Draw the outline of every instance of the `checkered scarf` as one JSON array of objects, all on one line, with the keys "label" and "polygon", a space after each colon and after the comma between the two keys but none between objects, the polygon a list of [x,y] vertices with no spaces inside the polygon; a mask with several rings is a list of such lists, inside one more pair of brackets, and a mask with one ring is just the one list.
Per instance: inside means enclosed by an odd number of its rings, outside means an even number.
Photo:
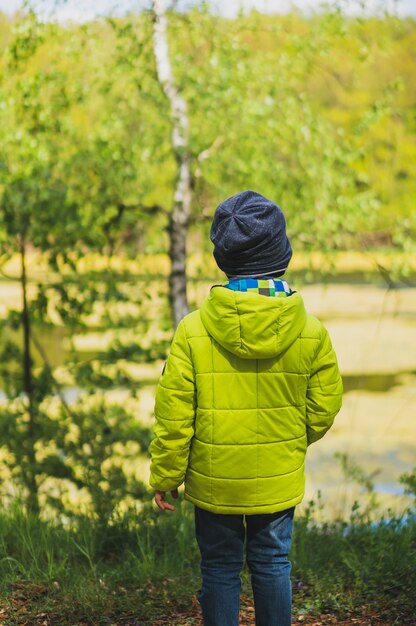
[{"label": "checkered scarf", "polygon": [[292,292],[288,285],[284,280],[272,279],[240,278],[242,279],[231,279],[228,283],[222,286],[234,291],[249,292],[258,293],[262,295],[276,297],[285,297],[290,296]]}]

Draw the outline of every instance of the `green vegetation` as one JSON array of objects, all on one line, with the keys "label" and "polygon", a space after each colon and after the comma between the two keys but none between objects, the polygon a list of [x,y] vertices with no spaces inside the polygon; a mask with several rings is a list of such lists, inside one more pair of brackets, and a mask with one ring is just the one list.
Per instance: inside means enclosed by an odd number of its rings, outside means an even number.
[{"label": "green vegetation", "polygon": [[[140,460],[146,460],[151,431],[139,404],[143,381],[142,367],[163,361],[172,333],[166,252],[172,249],[174,196],[179,157],[172,146],[170,109],[156,72],[150,11],[135,15],[67,26],[40,22],[34,13],[24,12],[11,18],[0,15],[0,267],[3,282],[18,289],[19,302],[7,303],[0,317],[0,489],[4,512],[0,516],[0,586],[7,624],[38,623],[46,613],[54,624],[97,624],[119,619],[142,624],[191,606],[190,591],[198,589],[198,565],[190,508],[183,502],[174,516],[158,516],[149,505],[151,496],[140,472]],[[254,13],[231,21],[211,15],[205,6],[187,13],[169,13],[170,54],[176,83],[187,104],[189,120],[188,152],[192,193],[190,216],[183,225],[194,282],[217,276],[210,254],[208,228],[215,205],[225,197],[251,187],[277,200],[284,208],[300,271],[348,272],[352,253],[354,273],[364,250],[388,287],[413,278],[416,226],[414,165],[416,153],[414,58],[416,22],[391,16],[346,18],[337,8],[308,18],[296,13],[272,17]],[[362,612],[361,605],[387,615],[390,624],[411,624],[415,572],[416,526],[413,514],[377,519],[373,486],[363,472],[342,455],[343,470],[366,490],[369,504],[362,510],[357,503],[349,520],[318,522],[313,505],[297,521],[293,550],[295,609],[300,614],[334,609],[339,615]],[[86,355],[77,350],[77,341],[93,330],[109,337],[103,350]],[[64,346],[58,367],[50,358],[41,339],[49,329],[58,329]],[[415,492],[415,472],[401,478],[408,495]]]},{"label": "green vegetation", "polygon": [[[177,271],[169,240],[178,236],[172,221],[177,170],[171,135],[171,113],[156,71],[151,11],[121,19],[111,18],[81,25],[62,26],[38,21],[33,11],[0,21],[1,45],[0,104],[0,264],[6,279],[18,279],[22,305],[9,308],[0,321],[2,383],[8,402],[0,407],[4,470],[33,513],[47,506],[63,513],[62,493],[71,488],[103,519],[127,500],[146,494],[138,477],[128,477],[120,461],[109,461],[118,445],[119,458],[145,452],[150,435],[129,410],[118,412],[107,391],[114,387],[127,389],[127,404],[137,396],[141,380],[132,374],[131,365],[164,357],[171,333],[164,278],[155,294],[149,284],[134,287],[135,273],[119,271],[140,254],[171,251],[172,271]],[[205,7],[169,15],[170,54],[176,82],[187,103],[189,119],[189,152],[192,194],[190,219],[181,232],[185,238],[190,227],[189,252],[203,252],[209,246],[208,223],[216,202],[240,188],[253,187],[278,200],[284,208],[295,251],[324,253],[381,245],[400,253],[378,268],[389,285],[399,263],[403,277],[410,272],[410,256],[415,234],[413,199],[415,181],[409,174],[415,151],[413,64],[415,22],[392,17],[346,18],[336,9],[307,19],[296,13],[271,18],[255,13],[231,21],[211,15]],[[82,363],[73,347],[64,372],[53,368],[36,333],[47,326],[63,328],[68,343],[89,328],[114,331],[116,338],[101,356]],[[39,259],[50,277],[32,281],[33,259]],[[72,407],[66,400],[64,389],[72,384],[83,392]],[[18,261],[18,272],[10,277],[6,264]],[[174,309],[176,294],[170,291],[170,304]],[[90,260],[100,258],[100,268]]]},{"label": "green vegetation", "polygon": [[[125,514],[104,525],[85,518],[69,525],[40,521],[38,517],[24,514],[19,506],[0,516],[0,567],[1,593],[9,624],[18,624],[22,614],[22,603],[26,608],[26,619],[35,624],[38,613],[53,622],[59,617],[59,624],[93,624],[106,623],[153,624],[152,620],[161,619],[164,624],[182,624],[175,617],[179,610],[192,614],[192,597],[199,587],[198,555],[194,536],[192,507],[182,500],[175,513],[162,515],[147,507],[140,516]],[[296,518],[293,546],[291,556],[293,565],[294,615],[312,615],[335,612],[340,618],[376,615],[390,625],[411,625],[414,617],[413,591],[415,583],[416,519],[410,512],[402,517],[392,517],[379,520],[364,520],[354,509],[351,521],[316,522],[313,515],[315,504],[311,503],[305,514]],[[245,571],[243,591],[249,597],[249,577]]]},{"label": "green vegetation", "polygon": [[[206,228],[201,224],[219,201],[237,189],[254,187],[277,199],[284,207],[297,251],[380,244],[408,246],[415,228],[412,199],[416,190],[410,167],[415,158],[413,55],[416,35],[415,20],[391,17],[346,18],[336,10],[307,19],[296,13],[272,17],[255,13],[232,21],[212,16],[204,9],[195,9],[190,13],[170,15],[170,40],[175,78],[188,104],[190,123],[189,144],[193,193],[191,225],[193,232]],[[71,213],[72,222],[98,236],[102,247],[115,245],[118,231],[124,233],[123,247],[148,252],[167,248],[167,235],[160,236],[172,206],[176,171],[170,136],[169,106],[155,73],[150,12],[123,19],[111,19],[67,27],[38,23],[34,15],[1,21],[3,47],[1,128],[2,160],[2,189],[17,177],[46,182],[41,191]],[[83,207],[77,217],[76,206]]]}]

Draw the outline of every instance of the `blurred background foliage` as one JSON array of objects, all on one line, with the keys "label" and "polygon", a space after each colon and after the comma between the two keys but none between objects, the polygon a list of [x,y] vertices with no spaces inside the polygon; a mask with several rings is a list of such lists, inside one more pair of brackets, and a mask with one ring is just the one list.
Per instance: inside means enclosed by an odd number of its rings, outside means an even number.
[{"label": "blurred background foliage", "polygon": [[[4,499],[20,498],[30,512],[70,516],[88,513],[106,523],[120,507],[138,509],[149,497],[137,459],[147,454],[151,423],[141,420],[138,402],[145,366],[164,359],[172,332],[167,293],[169,218],[173,207],[177,167],[171,141],[171,113],[156,72],[152,34],[153,12],[145,11],[122,18],[108,17],[80,24],[41,22],[33,11],[25,10],[11,17],[0,14],[0,268],[4,283],[18,285],[18,295],[6,304],[0,322],[0,373],[3,396],[0,408],[0,440]],[[192,203],[188,248],[191,277],[219,277],[210,258],[209,225],[216,204],[241,189],[253,188],[277,200],[284,210],[296,255],[322,253],[317,272],[329,271],[332,252],[365,250],[371,255],[383,254],[382,276],[386,283],[411,276],[416,227],[414,166],[416,149],[414,60],[416,21],[393,16],[347,17],[337,8],[307,17],[297,12],[267,17],[255,11],[231,20],[211,13],[205,3],[186,12],[169,12],[169,45],[175,80],[188,105]],[[78,349],[84,333],[100,332],[102,347],[89,353]],[[59,355],[53,358],[47,346],[49,333],[60,341]],[[113,399],[114,389],[125,395]]]},{"label": "blurred background foliage", "polygon": [[[297,250],[362,247],[362,243],[405,245],[407,235],[411,239],[415,229],[413,205],[416,184],[410,170],[415,153],[414,20],[392,17],[348,18],[336,10],[306,18],[296,12],[274,17],[254,12],[233,20],[212,15],[206,7],[169,15],[171,56],[176,80],[188,104],[190,121],[190,150],[192,158],[194,222],[210,216],[217,203],[236,189],[256,187],[279,199],[286,212]],[[2,198],[16,176],[49,181],[36,192],[47,194],[40,204],[65,206],[65,225],[57,224],[55,238],[64,237],[68,246],[71,231],[83,227],[89,244],[111,245],[111,227],[118,229],[130,243],[131,251],[160,252],[163,241],[159,235],[171,207],[176,169],[172,157],[168,103],[157,80],[153,51],[151,10],[124,18],[109,18],[83,24],[38,23],[34,13],[0,21],[0,41],[3,48],[1,83]]]},{"label": "blurred background foliage", "polygon": [[[154,13],[150,10],[78,23],[43,21],[27,8],[10,17],[0,13],[0,501],[0,596],[9,599],[1,617],[56,623],[114,623],[120,618],[147,623],[180,607],[194,615],[190,591],[198,586],[198,564],[191,509],[180,497],[174,516],[160,516],[153,508],[147,483],[154,389],[173,334],[169,256],[180,155],[172,147],[172,113],[158,75],[153,39]],[[387,14],[345,16],[336,4],[308,16],[296,11],[274,16],[254,12],[228,20],[211,12],[206,2],[189,10],[168,12],[169,53],[176,87],[188,106],[189,134],[184,148],[191,170],[191,210],[180,231],[187,242],[187,277],[190,308],[197,307],[213,283],[223,280],[212,259],[209,228],[215,207],[223,198],[250,187],[276,200],[284,210],[294,251],[289,280],[304,286],[304,298],[329,327],[342,366],[345,386],[344,409],[319,451],[320,477],[311,499],[297,513],[292,553],[294,610],[301,620],[310,613],[333,611],[338,615],[385,615],[388,624],[414,624],[415,532],[414,408],[416,373],[414,361],[416,193],[415,59],[416,21]],[[336,507],[330,514],[327,495],[336,491]]]}]

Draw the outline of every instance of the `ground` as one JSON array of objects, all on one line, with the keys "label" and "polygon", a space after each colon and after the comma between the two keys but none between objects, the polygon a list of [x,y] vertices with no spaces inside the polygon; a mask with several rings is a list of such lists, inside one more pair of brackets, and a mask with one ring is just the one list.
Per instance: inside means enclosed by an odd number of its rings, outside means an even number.
[{"label": "ground", "polygon": [[[292,618],[292,625],[317,626],[392,626],[392,620],[387,621],[381,617],[374,614],[366,616],[357,616],[344,619],[340,619],[335,614],[325,613],[327,614],[303,615]],[[171,616],[168,622],[166,617],[151,621],[152,626],[203,626],[199,607],[196,599],[194,599],[191,613],[189,610],[185,613],[179,613],[175,616]],[[239,626],[255,626],[254,608],[250,603],[249,599],[243,598]],[[134,625],[139,626],[139,624]]]},{"label": "ground", "polygon": [[[152,613],[157,616],[144,618],[137,616],[138,611],[122,610],[116,614],[113,610],[106,614],[96,610],[89,611],[86,607],[77,607],[76,603],[63,605],[64,598],[52,598],[46,587],[25,580],[15,584],[7,600],[0,601],[0,626],[203,626],[200,610],[196,597],[183,596],[178,600],[167,601],[157,589],[150,586],[146,600],[152,604]],[[379,612],[369,607],[363,606],[349,616],[339,617],[334,613],[298,614],[293,617],[291,624],[309,626],[411,626],[411,621],[382,616]],[[255,626],[253,601],[247,596],[243,596],[241,601],[240,626]],[[146,614],[149,606],[147,601]],[[160,603],[159,611],[156,607]]]}]

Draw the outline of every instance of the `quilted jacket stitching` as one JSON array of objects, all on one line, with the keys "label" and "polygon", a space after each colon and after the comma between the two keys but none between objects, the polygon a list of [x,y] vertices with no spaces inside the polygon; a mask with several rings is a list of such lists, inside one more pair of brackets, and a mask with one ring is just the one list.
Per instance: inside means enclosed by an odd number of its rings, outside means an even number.
[{"label": "quilted jacket stitching", "polygon": [[[261,442],[259,439],[258,419],[259,421],[259,375],[266,379],[265,374],[274,374],[277,381],[279,377],[298,376],[297,381],[294,380],[292,388],[296,393],[298,401],[299,399],[301,380],[310,373],[301,370],[303,354],[303,347],[302,342],[305,338],[311,348],[314,341],[317,345],[313,352],[312,358],[309,357],[311,351],[308,349],[308,363],[304,363],[305,367],[309,364],[311,365],[316,358],[323,343],[323,336],[322,327],[318,321],[312,318],[307,329],[308,335],[301,335],[295,340],[295,344],[300,341],[298,348],[299,352],[298,371],[288,372],[285,365],[282,370],[259,372],[259,361],[256,359],[256,396],[256,407],[249,409],[229,409],[225,408],[221,409],[213,406],[216,396],[215,389],[218,376],[225,375],[234,372],[228,372],[214,371],[214,352],[217,342],[207,333],[201,334],[201,322],[200,313],[196,312],[183,320],[183,332],[186,341],[182,342],[182,348],[184,352],[191,356],[193,352],[199,348],[196,341],[194,345],[193,339],[199,338],[203,340],[209,340],[210,344],[211,361],[210,365],[211,372],[198,372],[199,362],[197,359],[191,357],[189,362],[174,350],[171,356],[178,361],[178,367],[179,373],[181,368],[179,364],[183,362],[193,367],[194,380],[206,374],[210,374],[211,380],[211,413],[210,417],[211,437],[210,450],[210,478],[209,476],[211,500],[205,502],[208,509],[209,502],[213,503],[213,483],[222,479],[212,477],[214,447],[221,446],[221,444],[214,444],[214,414],[223,410],[251,411],[256,410],[257,435],[256,440],[252,445],[255,445],[258,452],[260,444],[278,445],[279,443],[286,444],[293,440],[305,438],[305,434],[299,436],[291,439],[286,439]],[[276,407],[265,406],[261,408],[266,411],[277,411],[280,409],[290,408],[299,411],[303,414],[306,409],[306,405],[297,403]],[[278,475],[274,474],[267,477],[259,476],[259,456],[257,453],[257,469],[255,481],[255,502],[259,503],[259,479],[267,480],[271,480]],[[279,506],[286,502],[296,503],[301,499],[303,491],[286,500],[279,500],[280,504]],[[319,372],[314,372],[318,375],[316,379],[317,387],[322,390],[322,381],[319,376]],[[277,505],[269,503],[261,503],[263,508],[269,510]],[[198,499],[198,491],[192,494],[192,500],[203,502],[205,501]],[[234,510],[240,506],[228,503],[226,508]],[[244,377],[247,373],[252,374],[252,372],[239,371],[236,375]],[[256,509],[256,504],[253,505],[245,503],[246,508]],[[335,397],[339,396],[339,393],[328,394],[325,388],[325,395],[329,395]],[[279,475],[284,476],[297,471],[296,469],[289,472],[285,472]],[[181,423],[187,423],[188,420],[172,420]],[[194,467],[189,468],[190,472],[198,472]],[[207,413],[209,409],[201,407],[201,411]],[[237,480],[234,478],[227,478],[225,476],[223,480]],[[202,365],[205,367],[202,352]],[[279,323],[276,323],[276,329],[279,329]],[[184,448],[178,448],[175,452],[178,452]],[[310,415],[313,415],[313,411],[309,411]],[[253,480],[252,477],[244,480]],[[221,512],[218,508],[220,504],[217,507],[217,512]],[[337,414],[336,410],[331,416]],[[234,444],[223,444],[228,445],[232,446]],[[198,356],[198,351],[194,353]],[[318,413],[316,417],[321,417]],[[180,458],[179,453],[176,457]],[[166,476],[165,471],[162,475]],[[328,386],[328,380],[325,385]],[[326,420],[329,417],[327,413]],[[325,351],[327,355],[329,351]],[[240,318],[239,321],[241,329]]]}]

